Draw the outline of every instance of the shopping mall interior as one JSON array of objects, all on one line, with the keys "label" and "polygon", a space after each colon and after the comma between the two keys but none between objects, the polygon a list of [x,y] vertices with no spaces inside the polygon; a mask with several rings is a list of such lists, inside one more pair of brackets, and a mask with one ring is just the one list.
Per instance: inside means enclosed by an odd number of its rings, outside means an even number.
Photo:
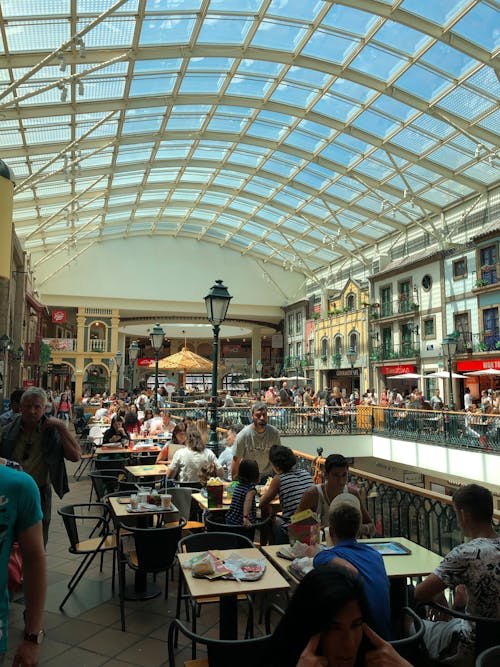
[{"label": "shopping mall interior", "polygon": [[[450,0],[428,3],[406,0],[343,1],[193,0],[4,0],[0,7],[0,396],[7,411],[12,390],[36,385],[56,393],[72,391],[75,407],[85,398],[164,387],[177,410],[209,411],[212,398],[233,395],[238,412],[215,415],[220,428],[247,413],[249,402],[272,386],[332,392],[352,405],[352,413],[326,415],[318,401],[307,413],[303,403],[271,415],[283,438],[309,466],[318,449],[347,455],[376,512],[384,490],[415,508],[415,497],[447,510],[421,542],[441,553],[459,534],[448,514],[452,490],[473,480],[493,491],[496,519],[500,518],[500,113],[499,6],[490,0]],[[121,633],[117,598],[108,596],[110,570],[91,569],[88,601],[71,603],[69,618],[58,611],[56,602],[74,562],[48,547],[53,588],[47,622],[56,630],[44,664],[166,665],[164,602],[126,604],[134,633]],[[421,391],[422,407],[439,394],[439,416],[417,409],[395,417],[380,400],[387,391],[407,398]],[[186,349],[208,362],[197,367],[169,366],[161,361]],[[85,502],[91,485],[86,473],[71,483],[71,496]],[[209,305],[220,289],[227,300],[223,318],[210,317]],[[67,551],[66,533],[54,515],[54,548]],[[412,539],[429,518],[414,512],[405,535]],[[471,394],[478,414],[473,420],[465,411]],[[188,397],[174,402],[182,386]]]}]

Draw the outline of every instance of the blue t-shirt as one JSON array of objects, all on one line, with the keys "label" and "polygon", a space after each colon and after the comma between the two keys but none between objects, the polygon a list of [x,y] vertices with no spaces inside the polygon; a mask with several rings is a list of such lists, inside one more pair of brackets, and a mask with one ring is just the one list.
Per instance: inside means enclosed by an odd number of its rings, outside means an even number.
[{"label": "blue t-shirt", "polygon": [[10,469],[0,464],[0,655],[7,651],[7,636],[9,601],[8,588],[8,565],[12,543],[16,540],[18,535],[35,524],[42,519],[42,513],[40,505],[40,494],[37,486],[31,476],[23,472]]},{"label": "blue t-shirt", "polygon": [[353,540],[342,540],[333,547],[323,550],[314,557],[313,566],[317,567],[329,564],[331,560],[337,557],[346,560],[358,570],[364,581],[364,588],[373,619],[373,626],[376,632],[383,638],[387,640],[391,640],[390,601],[390,586],[382,556],[370,546]]},{"label": "blue t-shirt", "polygon": [[[243,515],[245,498],[248,491],[255,490],[255,485],[251,484],[244,484],[240,482],[233,488],[233,492],[231,505],[226,517],[226,524],[233,525],[243,525]],[[251,523],[255,523],[256,519],[256,507],[255,494],[249,514]]]}]

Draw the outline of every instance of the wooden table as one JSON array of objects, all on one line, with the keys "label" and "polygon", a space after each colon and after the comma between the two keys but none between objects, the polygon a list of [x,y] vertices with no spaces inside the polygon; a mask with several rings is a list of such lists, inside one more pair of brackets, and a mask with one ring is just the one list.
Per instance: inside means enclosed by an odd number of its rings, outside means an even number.
[{"label": "wooden table", "polygon": [[[392,538],[378,538],[362,539],[358,542],[398,542],[412,552],[406,555],[383,555],[383,560],[391,586],[391,609],[396,615],[407,603],[407,578],[427,575],[433,572],[442,560],[441,556],[403,537],[396,537]],[[264,553],[276,567],[294,582],[298,584],[298,580],[288,570],[291,561],[276,554],[283,545],[270,545],[261,547]]]},{"label": "wooden table", "polygon": [[[227,511],[231,505],[232,497],[229,497],[225,491],[223,495],[222,507],[208,508],[208,499],[201,492],[197,492],[192,494],[193,499],[197,502],[201,510],[218,511]],[[275,498],[270,504],[271,509],[274,511],[278,511],[280,506],[279,498]],[[257,495],[256,504],[259,508],[259,500]]]},{"label": "wooden table", "polygon": [[176,506],[172,504],[169,508],[158,507],[139,512],[131,512],[127,511],[127,506],[130,501],[130,497],[111,497],[108,499],[112,511],[116,518],[121,520],[125,518],[135,518],[140,519],[145,517],[149,517],[157,515],[161,515],[164,520],[173,521],[179,521],[179,512]]},{"label": "wooden table", "polygon": [[125,466],[125,470],[133,477],[139,478],[151,476],[166,475],[168,470],[168,466],[163,464],[155,464],[151,465],[147,465],[141,466],[142,465],[132,466]]},{"label": "wooden table", "polygon": [[132,451],[127,447],[117,447],[100,446],[95,449],[95,455],[100,456],[108,454],[126,454],[128,457]]},{"label": "wooden table", "polygon": [[[284,590],[289,588],[289,584],[271,563],[266,563],[266,570],[262,578],[256,581],[237,581],[218,579],[211,580],[193,577],[190,569],[185,566],[197,553],[179,553],[178,557],[191,597],[195,600],[215,596],[220,597],[220,606],[219,629],[221,639],[237,639],[237,598],[239,594],[266,592],[276,590]],[[246,558],[257,560],[262,560],[262,553],[256,548],[246,548],[242,549],[232,549],[219,551],[223,559],[234,553]]]}]

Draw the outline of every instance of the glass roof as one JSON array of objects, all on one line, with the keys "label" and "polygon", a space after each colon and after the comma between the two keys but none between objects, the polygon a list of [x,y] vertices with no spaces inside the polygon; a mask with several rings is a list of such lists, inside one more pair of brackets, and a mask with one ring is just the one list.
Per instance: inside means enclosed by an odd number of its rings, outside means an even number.
[{"label": "glass roof", "polygon": [[0,155],[16,173],[15,224],[25,248],[57,253],[68,245],[139,235],[182,236],[227,247],[244,254],[308,273],[347,257],[367,264],[377,243],[437,217],[442,208],[476,192],[480,194],[499,181],[499,4],[493,0],[349,0],[339,2],[288,0],[3,0],[0,6]]}]

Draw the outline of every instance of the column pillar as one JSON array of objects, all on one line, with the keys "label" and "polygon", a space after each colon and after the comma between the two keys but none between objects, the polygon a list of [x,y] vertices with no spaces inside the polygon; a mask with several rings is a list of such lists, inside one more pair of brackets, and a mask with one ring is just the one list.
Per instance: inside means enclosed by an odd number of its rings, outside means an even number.
[{"label": "column pillar", "polygon": [[[9,301],[12,249],[12,220],[14,183],[10,179],[9,169],[0,159],[0,278],[0,335],[10,334],[9,327],[10,318],[9,307]],[[0,399],[6,398],[8,391],[7,387],[9,370],[6,366],[8,354],[0,354],[0,369],[4,385],[0,389]]]},{"label": "column pillar", "polygon": [[257,361],[262,360],[262,338],[261,334],[260,329],[254,328],[252,331],[251,365],[250,376],[254,378],[256,371],[256,365]]}]

